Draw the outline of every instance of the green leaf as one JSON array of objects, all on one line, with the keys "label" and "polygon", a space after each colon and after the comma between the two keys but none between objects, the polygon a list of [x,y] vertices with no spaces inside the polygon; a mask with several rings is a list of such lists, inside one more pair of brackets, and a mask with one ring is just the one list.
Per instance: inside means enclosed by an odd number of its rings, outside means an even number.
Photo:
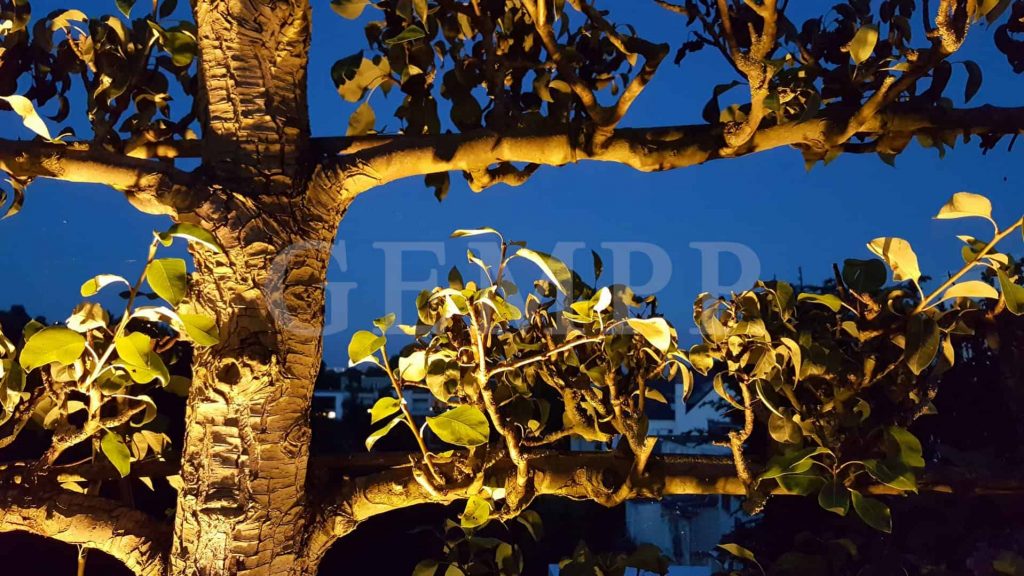
[{"label": "green leaf", "polygon": [[848,488],[834,479],[826,480],[819,493],[818,500],[820,506],[824,509],[842,516],[846,515],[849,509],[850,503],[850,492]]},{"label": "green leaf", "polygon": [[516,252],[515,256],[526,258],[538,266],[542,271],[556,286],[558,290],[564,294],[571,294],[572,274],[568,268],[564,263],[550,255],[545,253],[531,250],[523,247]]},{"label": "green leaf", "polygon": [[158,234],[158,238],[164,246],[170,246],[172,242],[173,238],[182,238],[192,242],[198,243],[216,253],[221,253],[222,249],[212,233],[198,226],[185,223],[180,223],[172,226],[165,232]]},{"label": "green leaf", "polygon": [[979,217],[991,220],[992,208],[991,202],[985,197],[981,195],[967,192],[957,192],[941,209],[934,219],[954,219],[968,217]]},{"label": "green leaf", "polygon": [[365,445],[368,451],[372,449],[373,445],[379,440],[389,433],[394,427],[403,421],[401,415],[397,415],[389,421],[386,425],[370,434],[365,441]]},{"label": "green leaf", "polygon": [[907,324],[905,358],[908,366],[915,375],[920,375],[934,360],[938,351],[940,343],[940,329],[935,320],[929,317],[919,314],[911,317]]},{"label": "green leaf", "polygon": [[481,227],[483,228],[471,229],[458,229],[452,232],[450,236],[452,238],[470,237],[488,234],[493,234],[503,241],[502,235],[495,229],[488,227]]},{"label": "green leaf", "polygon": [[425,378],[427,370],[425,351],[419,350],[413,352],[407,356],[399,358],[399,375],[402,380],[410,382],[420,382]]},{"label": "green leaf", "polygon": [[117,336],[114,340],[114,345],[120,359],[129,364],[136,366],[149,367],[148,357],[152,349],[152,340],[148,335],[138,332],[133,332],[128,334]]},{"label": "green leaf", "polygon": [[895,458],[904,465],[911,468],[920,468],[925,466],[925,462],[923,458],[923,451],[919,440],[911,432],[901,427],[893,426],[886,429],[887,437],[890,443],[890,451]]},{"label": "green leaf", "polygon": [[130,287],[130,283],[124,278],[120,276],[108,274],[102,274],[96,276],[81,285],[80,292],[83,297],[89,297],[94,295],[108,285],[120,282]]},{"label": "green leaf", "polygon": [[858,30],[848,46],[850,55],[856,64],[860,64],[869,58],[874,50],[878,39],[879,33],[878,27],[874,25],[865,25]]},{"label": "green leaf", "polygon": [[374,326],[383,334],[385,334],[389,328],[393,325],[396,319],[396,313],[390,313],[384,316],[374,319],[373,322]]},{"label": "green leaf", "polygon": [[877,259],[860,260],[856,259],[845,259],[842,271],[842,277],[845,284],[852,290],[863,293],[873,292],[879,289],[884,285],[887,275],[884,263]]},{"label": "green leaf", "polygon": [[881,258],[888,264],[893,273],[893,280],[899,282],[910,280],[916,282],[920,279],[921,274],[917,257],[909,243],[905,240],[900,238],[881,237],[873,240],[867,245],[868,249]]},{"label": "green leaf", "polygon": [[354,19],[358,18],[369,3],[369,0],[332,0],[330,5],[335,12],[344,18],[349,19]]},{"label": "green leaf", "polygon": [[130,453],[128,448],[121,436],[110,431],[106,431],[100,442],[100,447],[102,452],[113,465],[121,477],[126,477],[130,471]]},{"label": "green leaf", "polygon": [[772,438],[776,441],[783,444],[787,443],[794,444],[799,443],[802,438],[802,432],[800,426],[791,419],[772,413],[769,417],[769,432]]},{"label": "green leaf", "polygon": [[425,31],[419,27],[414,25],[408,27],[395,37],[385,40],[384,44],[388,46],[396,45],[420,39],[426,36]]},{"label": "green leaf", "polygon": [[386,396],[377,400],[369,412],[371,416],[371,424],[375,424],[392,415],[399,411],[401,406],[401,401],[395,397]]},{"label": "green leaf", "polygon": [[386,342],[386,338],[365,330],[360,330],[353,335],[348,346],[348,350],[350,362],[350,367],[365,361],[373,361],[372,355],[378,351]]},{"label": "green leaf", "polygon": [[951,299],[960,297],[971,298],[977,298],[998,299],[999,295],[998,291],[990,285],[982,281],[976,280],[971,280],[958,283],[953,285],[943,295],[941,300]]},{"label": "green leaf", "polygon": [[807,496],[819,492],[826,480],[818,474],[810,471],[809,472],[794,474],[787,474],[777,477],[776,480],[780,486],[789,493],[794,495]]},{"label": "green leaf", "polygon": [[981,86],[983,78],[981,67],[975,62],[971,60],[966,60],[963,63],[968,75],[965,87],[964,98],[966,103],[970,101],[977,93]]},{"label": "green leaf", "polygon": [[876,460],[872,459],[863,461],[863,465],[868,472],[874,479],[883,484],[890,486],[899,490],[917,492],[916,478],[914,473],[911,469],[900,462],[884,460]]},{"label": "green leaf", "polygon": [[152,398],[147,395],[140,395],[130,397],[134,400],[142,402],[146,405],[141,420],[137,420],[133,419],[130,424],[134,427],[141,427],[153,421],[157,415],[157,407]]},{"label": "green leaf", "polygon": [[444,442],[458,446],[469,447],[485,444],[489,438],[489,424],[485,415],[478,409],[472,406],[463,404],[456,407],[435,417],[427,417],[426,422],[433,432]]},{"label": "green leaf", "polygon": [[1011,281],[1007,275],[1002,269],[998,269],[997,274],[999,279],[1000,285],[1006,304],[1007,309],[1013,314],[1018,316],[1024,314],[1024,287],[1018,285]]},{"label": "green leaf", "polygon": [[177,306],[184,297],[187,289],[188,277],[186,271],[186,264],[184,260],[175,258],[154,259],[146,269],[146,281],[154,292],[173,306]]},{"label": "green leaf", "polygon": [[426,28],[428,21],[428,5],[427,0],[413,0],[413,7],[415,12],[420,19]]},{"label": "green leaf", "polygon": [[71,316],[67,319],[66,324],[67,327],[79,333],[85,334],[92,330],[106,327],[109,322],[109,316],[100,304],[93,302],[83,302],[76,306]]},{"label": "green leaf", "polygon": [[27,373],[39,367],[55,362],[61,365],[68,365],[76,361],[85,350],[86,340],[82,335],[65,327],[54,326],[44,328],[34,333],[28,338],[20,355],[20,364]]},{"label": "green leaf", "polygon": [[462,528],[469,529],[481,527],[487,523],[490,517],[492,507],[488,500],[477,496],[472,496],[467,500],[465,509],[460,516],[460,524]]},{"label": "green leaf", "polygon": [[770,460],[764,471],[757,479],[760,480],[776,478],[785,474],[805,472],[810,467],[804,467],[805,463],[809,463],[809,459],[822,454],[828,454],[832,453],[828,449],[821,447],[791,451],[774,457]]},{"label": "green leaf", "polygon": [[24,126],[48,141],[52,140],[50,134],[46,125],[36,111],[33,105],[29,99],[23,96],[17,95],[12,95],[8,96],[0,96],[0,100],[6,101],[10,106],[21,118]]},{"label": "green leaf", "polygon": [[725,373],[723,370],[715,374],[713,378],[713,388],[718,395],[738,410],[744,411],[746,409],[726,390],[724,381]]},{"label": "green leaf", "polygon": [[748,549],[738,544],[732,543],[718,544],[717,547],[722,549],[734,556],[738,558],[752,562],[757,563],[754,553]]},{"label": "green leaf", "polygon": [[842,306],[842,302],[840,298],[834,294],[824,294],[802,293],[797,296],[797,302],[802,302],[806,301],[826,306],[834,312],[838,312]]},{"label": "green leaf", "polygon": [[133,7],[135,3],[135,0],[116,0],[116,4],[118,9],[126,18],[130,18],[130,14]]},{"label": "green leaf", "polygon": [[376,118],[374,111],[368,101],[364,101],[349,117],[348,126],[345,136],[361,136],[373,132],[375,126]]},{"label": "green leaf", "polygon": [[647,319],[633,318],[628,318],[627,322],[630,327],[646,339],[650,344],[663,353],[667,352],[671,346],[671,342],[672,330],[666,321],[662,318],[651,318]]},{"label": "green leaf", "polygon": [[212,346],[218,344],[221,340],[215,318],[209,316],[192,314],[180,314],[179,317],[184,327],[187,336],[198,346]]},{"label": "green leaf", "polygon": [[867,497],[862,495],[857,491],[851,490],[853,508],[861,519],[867,524],[873,528],[882,532],[891,533],[892,529],[891,513],[888,507],[878,499]]}]

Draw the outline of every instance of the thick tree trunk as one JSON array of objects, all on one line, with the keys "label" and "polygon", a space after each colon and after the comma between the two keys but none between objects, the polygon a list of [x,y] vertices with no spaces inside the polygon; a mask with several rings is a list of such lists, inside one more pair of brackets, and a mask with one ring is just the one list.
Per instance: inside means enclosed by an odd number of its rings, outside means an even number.
[{"label": "thick tree trunk", "polygon": [[184,485],[178,501],[171,570],[178,575],[293,574],[307,516],[305,490],[310,435],[309,408],[314,381],[320,366],[325,272],[330,250],[330,233],[290,219],[274,218],[272,208],[248,209],[238,206],[226,212],[228,220],[216,227],[225,255],[197,252],[190,304],[218,319],[223,343],[197,352],[193,364],[193,384],[189,395],[181,473]]},{"label": "thick tree trunk", "polygon": [[192,384],[188,400],[181,474],[184,486],[179,496],[170,566],[172,574],[195,576],[294,574],[308,511],[305,487],[310,435],[309,404],[321,357],[325,270],[337,221],[325,222],[305,206],[309,128],[306,107],[306,65],[309,40],[309,4],[304,0],[271,0],[264,2],[231,2],[223,0],[196,0],[193,5],[199,36],[199,67],[206,107],[202,156],[204,173],[215,182],[211,200],[184,220],[194,219],[216,234],[225,251],[222,256],[196,250],[196,270],[190,290],[191,306],[217,318],[223,342],[195,353]]}]

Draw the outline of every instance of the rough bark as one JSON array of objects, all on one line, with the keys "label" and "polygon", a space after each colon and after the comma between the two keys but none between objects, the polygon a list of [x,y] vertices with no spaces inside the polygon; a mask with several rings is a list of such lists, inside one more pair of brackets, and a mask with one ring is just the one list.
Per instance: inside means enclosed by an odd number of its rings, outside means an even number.
[{"label": "rough bark", "polygon": [[196,351],[193,363],[193,383],[187,405],[186,432],[180,470],[184,485],[179,497],[171,566],[173,574],[203,575],[238,574],[291,574],[306,516],[305,483],[310,435],[308,408],[321,357],[325,275],[333,236],[332,227],[320,223],[284,198],[278,207],[236,195],[224,199],[222,206],[207,206],[200,210],[205,225],[215,230],[225,254],[217,255],[197,249],[195,253],[196,271],[190,293],[190,305],[217,318],[223,341],[215,347]]},{"label": "rough bark", "polygon": [[170,568],[175,575],[292,574],[298,538],[306,516],[305,480],[310,434],[308,408],[321,357],[324,286],[327,262],[337,220],[329,225],[303,206],[307,175],[303,171],[308,131],[305,78],[309,25],[309,4],[303,1],[254,3],[201,0],[193,5],[199,33],[200,67],[206,107],[206,131],[201,151],[204,171],[217,179],[208,201],[182,219],[197,221],[214,232],[225,251],[219,256],[197,248],[189,305],[217,318],[223,342],[195,353],[181,469],[184,486],[179,495]]},{"label": "rough bark", "polygon": [[57,490],[11,488],[0,490],[0,532],[22,531],[105,552],[124,563],[127,568],[139,576],[161,576],[166,573],[165,554],[169,544],[170,529],[143,513],[102,498]]}]

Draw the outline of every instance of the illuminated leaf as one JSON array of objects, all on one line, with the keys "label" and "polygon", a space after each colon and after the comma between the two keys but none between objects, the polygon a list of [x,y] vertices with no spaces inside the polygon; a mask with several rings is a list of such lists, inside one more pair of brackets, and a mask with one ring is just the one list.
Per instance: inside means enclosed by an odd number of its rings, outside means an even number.
[{"label": "illuminated leaf", "polygon": [[867,245],[868,249],[881,258],[888,264],[893,273],[893,280],[899,282],[910,280],[916,282],[920,279],[921,274],[917,257],[911,246],[906,240],[899,238],[889,238],[883,237],[875,239]]},{"label": "illuminated leaf", "polygon": [[332,0],[330,5],[333,10],[341,16],[347,19],[354,19],[358,18],[369,3],[369,0]]},{"label": "illuminated leaf", "polygon": [[368,101],[364,101],[350,116],[346,133],[346,136],[361,136],[373,132],[375,126],[376,118],[374,111]]},{"label": "illuminated leaf", "polygon": [[100,291],[104,287],[113,283],[122,283],[127,286],[130,286],[129,282],[124,278],[120,276],[108,274],[101,274],[85,282],[81,287],[80,292],[83,297],[89,297],[94,295]]},{"label": "illuminated leaf", "polygon": [[490,502],[486,499],[476,496],[472,496],[467,500],[465,509],[460,516],[460,524],[462,528],[467,529],[477,528],[484,525],[488,522],[492,508]]},{"label": "illuminated leaf", "polygon": [[216,323],[216,318],[204,315],[188,314],[180,314],[180,319],[187,335],[197,346],[212,346],[218,344],[221,339]]},{"label": "illuminated leaf", "polygon": [[1018,316],[1024,314],[1024,287],[1012,282],[1004,271],[1000,269],[997,272],[1006,307],[1011,313]]},{"label": "illuminated leaf", "polygon": [[48,141],[52,140],[50,134],[46,125],[36,111],[33,105],[29,99],[23,96],[17,95],[12,95],[8,96],[0,96],[0,98],[8,103],[11,107],[21,118],[24,126]]},{"label": "illuminated leaf", "polygon": [[991,219],[992,209],[991,202],[985,197],[981,195],[967,192],[957,192],[941,209],[934,219],[954,219],[968,217],[978,217]]},{"label": "illuminated leaf", "polygon": [[738,544],[732,543],[728,543],[724,544],[718,544],[717,547],[722,549],[734,556],[741,559],[756,563],[757,561],[753,552],[746,548]]},{"label": "illuminated leaf", "polygon": [[849,52],[853,60],[856,64],[860,64],[869,58],[872,54],[878,41],[879,33],[878,27],[874,25],[865,25],[858,30],[849,45]]},{"label": "illuminated leaf", "polygon": [[395,397],[386,396],[377,400],[373,406],[369,411],[371,416],[371,424],[375,424],[392,415],[399,411],[401,406],[401,401]]},{"label": "illuminated leaf", "polygon": [[35,369],[53,362],[63,365],[69,365],[79,358],[85,349],[86,341],[82,335],[65,327],[54,326],[44,328],[34,333],[28,338],[20,355],[20,364],[27,373]]},{"label": "illuminated leaf", "polygon": [[154,259],[146,269],[146,281],[154,292],[173,306],[177,306],[185,296],[188,280],[185,261],[177,258]]},{"label": "illuminated leaf", "polygon": [[490,428],[486,416],[478,409],[472,406],[463,404],[456,407],[435,417],[427,417],[426,421],[431,430],[444,442],[458,446],[469,447],[481,445],[488,441]]},{"label": "illuminated leaf", "polygon": [[350,367],[365,361],[373,361],[372,354],[376,353],[386,342],[386,338],[377,335],[365,330],[360,330],[353,335],[348,346],[348,350],[350,362]]},{"label": "illuminated leaf", "polygon": [[558,290],[564,294],[570,294],[572,283],[572,274],[566,265],[556,258],[548,254],[531,250],[524,247],[519,249],[515,255],[529,260],[538,266],[542,271],[555,285]]},{"label": "illuminated leaf", "polygon": [[397,415],[389,421],[385,426],[371,433],[366,439],[365,444],[368,451],[372,449],[373,445],[387,434],[397,425],[403,421],[401,415]]},{"label": "illuminated leaf", "polygon": [[202,245],[216,253],[221,253],[222,249],[216,240],[212,233],[198,226],[185,223],[180,223],[172,226],[165,232],[158,234],[160,240],[164,246],[170,246],[173,238],[182,238]]},{"label": "illuminated leaf", "polygon": [[798,302],[802,302],[806,301],[826,306],[834,312],[838,312],[842,306],[842,302],[839,297],[833,294],[823,294],[803,293],[798,295],[797,300]]},{"label": "illuminated leaf", "polygon": [[662,318],[652,318],[646,319],[632,318],[628,318],[627,322],[630,327],[646,339],[650,344],[663,353],[667,352],[671,346],[671,340],[672,332],[667,322]]},{"label": "illuminated leaf", "polygon": [[100,444],[101,450],[122,477],[126,477],[130,471],[130,464],[131,456],[128,448],[121,436],[107,430],[102,438]]},{"label": "illuminated leaf", "polygon": [[955,284],[948,289],[941,298],[944,300],[961,297],[970,298],[977,298],[998,299],[999,295],[998,291],[990,285],[982,281],[976,280],[971,280]]}]

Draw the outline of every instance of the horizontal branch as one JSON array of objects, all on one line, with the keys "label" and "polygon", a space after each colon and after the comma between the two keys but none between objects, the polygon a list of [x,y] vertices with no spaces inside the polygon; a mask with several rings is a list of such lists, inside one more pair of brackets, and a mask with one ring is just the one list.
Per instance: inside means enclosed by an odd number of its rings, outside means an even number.
[{"label": "horizontal branch", "polygon": [[[473,172],[497,163],[518,162],[558,166],[585,160],[619,163],[644,172],[660,171],[693,166],[712,160],[738,157],[788,146],[824,152],[830,146],[829,142],[846,131],[852,112],[759,128],[746,145],[738,149],[725,145],[722,125],[698,125],[650,128],[623,128],[615,130],[601,148],[589,150],[567,133],[501,134],[485,131],[429,136],[376,137],[383,143],[354,153],[329,158],[320,169],[318,176],[333,197],[318,195],[312,200],[325,209],[336,203],[349,201],[358,194],[387,183],[408,177],[455,170]],[[1004,108],[989,106],[966,109],[944,110],[940,108],[917,109],[894,105],[884,112],[875,115],[860,126],[855,135],[866,136],[927,133],[937,135],[948,133],[990,135],[1018,134],[1024,130],[1024,107]]]},{"label": "horizontal branch", "polygon": [[[320,460],[313,464],[324,474],[323,468],[348,475],[365,474],[354,478],[321,480],[325,485],[340,486],[324,507],[307,538],[306,555],[314,564],[335,540],[351,532],[362,522],[374,516],[402,508],[431,503],[447,504],[479,493],[480,486],[470,482],[453,488],[441,486],[429,491],[415,476],[407,454],[385,453],[380,455],[362,455]],[[610,452],[575,453],[546,452],[541,455],[528,455],[534,496],[548,495],[614,504],[616,500],[606,497],[619,490],[632,465],[632,459]],[[672,495],[721,495],[744,496],[748,493],[743,482],[736,477],[731,458],[699,455],[664,455],[651,457],[642,478],[630,483],[627,499],[648,498],[658,499]],[[1024,485],[1016,474],[1005,478],[979,478],[964,470],[939,467],[928,470],[917,483],[921,492],[968,494],[1022,494]],[[504,478],[514,481],[516,466],[506,458],[488,469],[487,478]],[[877,484],[860,487],[863,492],[876,495],[898,495],[903,493],[886,485]],[[787,493],[776,486],[774,493],[782,495]]]},{"label": "horizontal branch", "polygon": [[172,164],[119,155],[81,143],[56,144],[34,141],[20,141],[0,140],[0,170],[21,178],[44,178],[79,183],[104,184],[123,191],[134,206],[146,213],[172,215],[196,205],[197,201],[191,194],[197,179],[191,174],[176,168]]},{"label": "horizontal branch", "polygon": [[165,554],[170,548],[170,527],[140,512],[103,498],[58,490],[12,488],[0,490],[0,532],[21,531],[104,552],[117,559],[138,576],[163,576],[165,569]]}]

